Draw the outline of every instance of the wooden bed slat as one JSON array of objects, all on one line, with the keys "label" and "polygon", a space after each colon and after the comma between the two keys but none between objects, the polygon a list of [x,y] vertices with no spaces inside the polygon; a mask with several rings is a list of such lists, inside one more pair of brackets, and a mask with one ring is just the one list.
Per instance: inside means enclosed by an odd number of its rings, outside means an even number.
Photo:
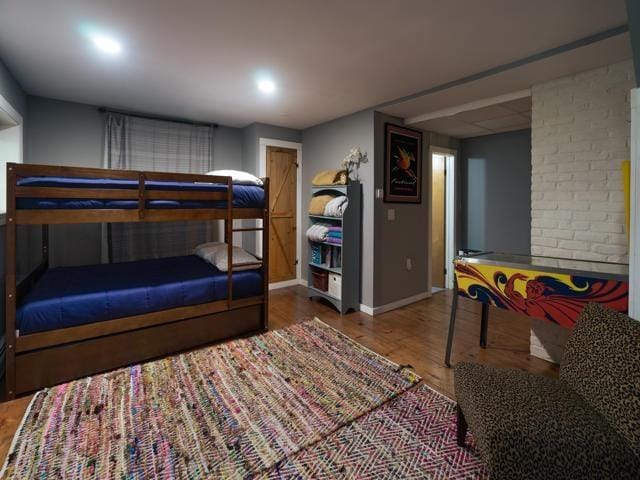
[{"label": "wooden bed slat", "polygon": [[120,209],[52,209],[48,210],[40,209],[23,209],[16,211],[16,224],[25,225],[58,224],[102,223],[123,222],[135,222],[139,221],[137,209],[126,210]]},{"label": "wooden bed slat", "polygon": [[[15,212],[16,223],[22,225],[65,224],[125,222],[154,221],[154,222],[190,220],[222,220],[226,218],[226,209],[145,209],[145,217],[141,220],[138,215],[138,209],[51,209],[47,210],[39,209],[22,209]],[[263,209],[255,208],[233,208],[233,219],[249,219],[262,218]]]},{"label": "wooden bed slat", "polygon": [[47,165],[23,164],[13,164],[17,177],[38,176],[47,176],[79,178],[96,178],[119,179],[138,180],[138,171],[126,170],[107,169],[83,167],[57,166]]},{"label": "wooden bed slat", "polygon": [[153,190],[146,189],[146,198],[149,200],[188,200],[211,201],[220,201],[226,199],[226,192],[187,191],[175,191]]},{"label": "wooden bed slat", "polygon": [[138,193],[137,189],[80,188],[20,186],[16,188],[16,197],[23,198],[48,198],[71,199],[115,199],[119,200],[138,199]]}]

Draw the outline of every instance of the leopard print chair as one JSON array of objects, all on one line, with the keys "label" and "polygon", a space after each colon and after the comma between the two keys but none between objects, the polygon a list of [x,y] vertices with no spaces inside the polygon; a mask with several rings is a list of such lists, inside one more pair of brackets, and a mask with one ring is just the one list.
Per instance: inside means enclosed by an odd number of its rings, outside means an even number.
[{"label": "leopard print chair", "polygon": [[640,479],[640,322],[596,304],[585,306],[567,343],[558,379],[552,379],[513,369],[503,369],[463,362],[456,365],[454,373],[458,416],[458,444],[463,447],[468,426],[475,438],[478,449],[493,479]]}]

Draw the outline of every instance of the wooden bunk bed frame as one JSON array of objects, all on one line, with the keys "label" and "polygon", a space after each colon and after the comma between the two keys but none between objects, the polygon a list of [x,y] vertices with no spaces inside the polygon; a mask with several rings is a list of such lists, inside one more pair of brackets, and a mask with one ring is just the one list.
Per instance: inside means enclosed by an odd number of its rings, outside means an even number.
[{"label": "wooden bunk bed frame", "polygon": [[[8,163],[7,167],[6,260],[6,335],[6,354],[5,399],[73,379],[186,350],[235,336],[263,331],[268,328],[269,181],[264,179],[264,208],[233,208],[233,184],[230,177],[187,174],[21,164]],[[25,335],[16,335],[16,305],[48,268],[48,225],[55,224],[186,221],[225,220],[225,241],[228,247],[227,299],[210,302]],[[245,231],[262,231],[262,258],[256,263],[262,265],[263,289],[262,295],[233,300],[233,268],[246,264],[232,264],[232,234]],[[42,263],[20,282],[16,283],[17,225],[42,225]],[[100,199],[138,200],[137,209],[16,209],[17,198]],[[33,176],[137,180],[137,189],[17,186],[18,179]],[[225,192],[145,189],[146,181],[189,182],[226,184]],[[175,200],[226,201],[226,208],[147,209],[147,200]],[[251,228],[234,228],[233,219],[262,219],[262,225]]]}]

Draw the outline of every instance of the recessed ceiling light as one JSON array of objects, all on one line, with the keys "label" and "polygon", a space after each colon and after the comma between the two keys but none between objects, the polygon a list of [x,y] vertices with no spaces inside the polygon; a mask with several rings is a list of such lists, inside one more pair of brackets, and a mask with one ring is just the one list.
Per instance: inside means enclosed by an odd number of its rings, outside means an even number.
[{"label": "recessed ceiling light", "polygon": [[102,35],[95,35],[91,37],[96,48],[103,52],[110,54],[115,55],[120,53],[122,49],[121,44],[112,38]]},{"label": "recessed ceiling light", "polygon": [[259,81],[258,82],[258,89],[262,92],[266,94],[271,94],[275,92],[276,90],[276,86],[274,82],[270,80],[261,80]]}]

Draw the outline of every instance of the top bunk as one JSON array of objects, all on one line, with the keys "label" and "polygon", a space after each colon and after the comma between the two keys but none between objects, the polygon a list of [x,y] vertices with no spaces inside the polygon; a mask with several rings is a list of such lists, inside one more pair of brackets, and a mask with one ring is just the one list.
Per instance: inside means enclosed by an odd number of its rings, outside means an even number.
[{"label": "top bunk", "polygon": [[74,167],[21,164],[9,163],[7,167],[7,218],[17,224],[52,224],[75,223],[148,222],[197,220],[265,218],[269,184],[267,179],[263,179],[263,185],[233,184],[231,177],[223,176]]}]

